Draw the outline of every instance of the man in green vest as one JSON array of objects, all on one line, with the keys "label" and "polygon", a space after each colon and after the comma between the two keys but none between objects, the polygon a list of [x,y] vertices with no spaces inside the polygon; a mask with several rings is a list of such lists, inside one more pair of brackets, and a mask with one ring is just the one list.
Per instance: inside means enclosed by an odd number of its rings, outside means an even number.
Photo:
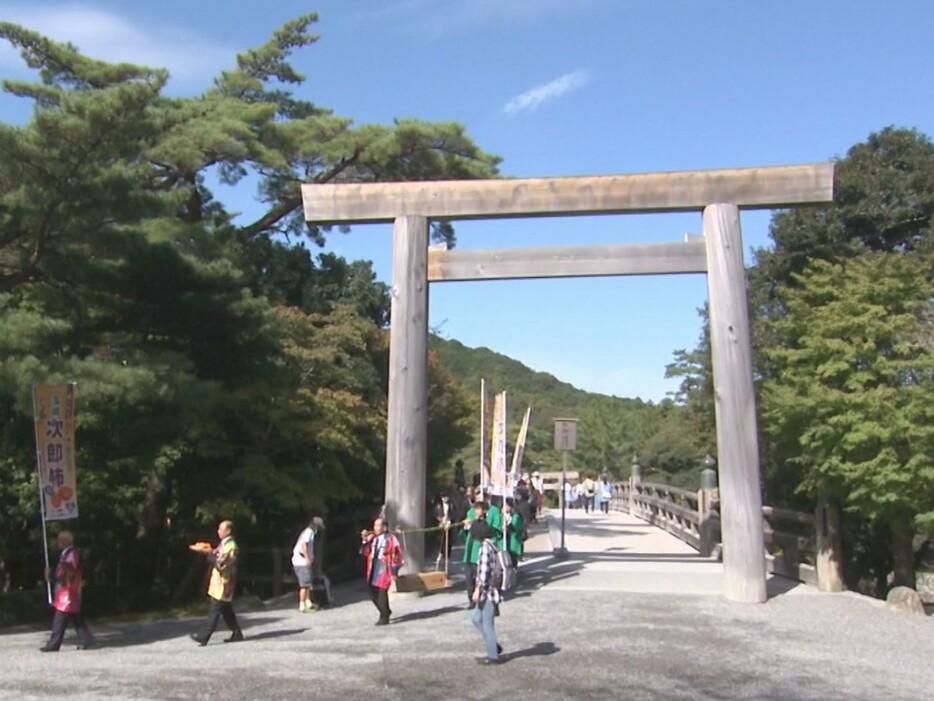
[{"label": "man in green vest", "polygon": [[473,609],[476,605],[471,598],[474,591],[480,552],[481,541],[473,538],[469,530],[474,521],[484,521],[493,529],[494,535],[492,539],[498,549],[503,548],[503,518],[502,511],[496,506],[485,501],[480,497],[476,501],[467,514],[464,524],[463,534],[465,538],[464,558],[465,568],[465,582],[469,605],[468,609]]},{"label": "man in green vest", "polygon": [[521,514],[516,510],[513,497],[505,499],[504,514],[504,518],[506,522],[506,529],[507,535],[506,544],[506,548],[511,560],[513,568],[518,568],[518,563],[524,552],[524,542],[526,538],[526,528]]}]

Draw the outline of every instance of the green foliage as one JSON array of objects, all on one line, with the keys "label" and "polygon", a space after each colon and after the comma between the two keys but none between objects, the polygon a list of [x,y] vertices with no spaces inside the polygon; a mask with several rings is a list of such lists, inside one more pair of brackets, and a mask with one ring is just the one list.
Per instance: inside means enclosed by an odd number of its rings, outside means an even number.
[{"label": "green foliage", "polygon": [[[498,159],[480,150],[457,124],[404,120],[388,126],[354,124],[295,94],[304,79],[288,63],[291,52],[314,43],[312,14],[285,24],[267,43],[244,53],[200,95],[173,99],[162,94],[167,72],[126,64],[110,65],[9,23],[0,23],[0,37],[21,51],[26,63],[40,73],[38,82],[4,82],[6,92],[34,101],[34,114],[25,126],[0,125],[0,475],[0,586],[31,586],[40,572],[31,422],[31,387],[34,382],[77,381],[80,536],[92,585],[120,579],[134,590],[137,606],[168,595],[179,581],[193,580],[183,544],[209,536],[216,518],[235,516],[243,542],[282,546],[312,511],[339,513],[380,500],[383,482],[388,288],[375,280],[370,263],[312,254],[303,245],[323,242],[326,229],[306,226],[301,209],[300,183],[495,177]],[[431,460],[441,464],[466,441],[466,405],[442,367],[432,369],[431,426],[444,439],[432,445]],[[258,182],[256,196],[266,209],[254,221],[241,223],[208,185],[218,180],[226,187]],[[434,234],[452,240],[452,227],[439,222]]]},{"label": "green foliage", "polygon": [[785,291],[782,301],[787,314],[774,323],[774,336],[782,341],[767,351],[777,375],[763,386],[763,407],[767,431],[774,442],[783,446],[785,460],[799,468],[801,479],[798,489],[812,496],[826,492],[871,524],[886,527],[894,538],[907,536],[908,553],[896,553],[896,578],[913,584],[913,576],[900,574],[898,566],[911,568],[910,536],[917,527],[934,523],[934,350],[930,343],[931,301],[934,289],[928,275],[929,266],[916,258],[898,253],[869,253],[838,263],[815,261],[796,277],[797,287]]},{"label": "green foliage", "polygon": [[523,470],[555,471],[561,469],[561,456],[554,448],[553,418],[578,418],[577,450],[570,455],[569,468],[597,475],[605,469],[615,478],[629,477],[632,457],[636,454],[648,469],[660,469],[665,476],[674,475],[685,485],[697,486],[699,461],[703,454],[697,452],[689,430],[685,430],[684,410],[669,400],[659,404],[584,392],[545,373],[536,372],[516,361],[485,348],[471,349],[458,342],[433,336],[430,342],[444,364],[460,382],[471,402],[472,410],[467,420],[475,427],[470,444],[457,454],[464,462],[468,478],[479,468],[479,427],[480,378],[486,379],[489,404],[495,392],[507,391],[507,409],[508,453],[510,457],[527,406],[532,405],[532,418],[523,464]]},{"label": "green foliage", "polygon": [[800,488],[814,494],[824,490],[843,498],[848,506],[870,519],[892,524],[934,517],[934,374],[934,353],[922,331],[929,322],[930,304],[934,289],[921,262],[898,254],[866,254],[839,264],[816,261],[797,277],[799,287],[784,293],[787,315],[776,323],[776,333],[785,341],[767,352],[780,371],[778,379],[764,384],[763,400],[768,429],[797,444],[798,454],[792,461],[804,467]]},{"label": "green foliage", "polygon": [[702,328],[697,347],[691,351],[681,349],[674,352],[675,361],[666,367],[666,378],[682,378],[679,387],[673,399],[686,410],[684,420],[689,426],[688,435],[684,435],[683,427],[677,426],[675,440],[688,441],[696,455],[716,455],[716,425],[708,309],[706,305],[697,311],[702,319]]}]

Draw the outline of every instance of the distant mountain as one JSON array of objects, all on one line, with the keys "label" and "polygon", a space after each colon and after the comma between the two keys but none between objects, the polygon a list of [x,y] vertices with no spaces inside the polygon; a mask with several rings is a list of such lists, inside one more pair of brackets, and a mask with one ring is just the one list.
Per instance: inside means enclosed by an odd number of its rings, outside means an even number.
[{"label": "distant mountain", "polygon": [[[472,444],[461,453],[468,475],[478,469],[480,454],[479,441],[480,379],[486,379],[488,402],[492,410],[492,395],[505,390],[507,394],[507,431],[510,460],[523,415],[528,405],[532,405],[532,421],[523,464],[523,470],[561,470],[562,456],[554,449],[553,418],[578,418],[578,450],[570,455],[569,469],[598,473],[604,469],[615,475],[628,476],[632,457],[637,452],[649,459],[658,453],[658,439],[680,415],[680,408],[668,401],[657,404],[636,399],[619,398],[580,390],[550,374],[533,370],[516,360],[486,348],[470,348],[457,341],[432,336],[429,347],[438,353],[444,366],[476,400],[476,430]],[[670,472],[680,467],[668,464],[666,469]]]}]

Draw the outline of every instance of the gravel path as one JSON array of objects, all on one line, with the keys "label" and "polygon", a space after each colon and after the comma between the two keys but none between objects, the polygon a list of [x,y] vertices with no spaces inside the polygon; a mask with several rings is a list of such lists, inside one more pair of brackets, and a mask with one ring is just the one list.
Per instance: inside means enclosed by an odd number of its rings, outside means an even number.
[{"label": "gravel path", "polygon": [[375,628],[376,612],[360,585],[339,588],[336,608],[300,615],[290,600],[269,603],[265,611],[240,615],[248,641],[226,645],[221,630],[204,649],[187,639],[201,620],[93,626],[101,647],[77,652],[71,636],[58,654],[38,653],[46,633],[19,633],[0,636],[0,699],[309,699],[437,701],[464,699],[582,699],[700,699],[735,700],[928,699],[934,686],[934,619],[891,612],[875,602],[852,594],[830,595],[775,580],[766,605],[735,605],[708,591],[717,572],[688,553],[660,552],[657,534],[644,532],[622,515],[592,517],[570,513],[567,533],[570,559],[553,561],[546,528],[528,542],[532,553],[519,588],[503,606],[497,624],[506,663],[496,667],[477,666],[483,643],[467,619],[465,594],[459,587],[417,598],[393,596],[394,624]]}]

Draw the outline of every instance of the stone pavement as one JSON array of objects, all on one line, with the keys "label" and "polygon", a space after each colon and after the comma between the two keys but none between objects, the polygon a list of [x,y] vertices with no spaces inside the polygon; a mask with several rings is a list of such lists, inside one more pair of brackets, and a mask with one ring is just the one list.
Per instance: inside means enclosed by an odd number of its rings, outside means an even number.
[{"label": "stone pavement", "polygon": [[393,597],[394,624],[375,628],[376,613],[360,584],[339,588],[336,607],[311,614],[298,614],[291,599],[271,602],[264,611],[242,615],[247,642],[225,646],[221,631],[205,649],[186,639],[199,626],[198,619],[94,627],[102,646],[92,651],[76,651],[72,645],[53,655],[37,652],[46,634],[28,633],[0,635],[0,699],[308,699],[442,701],[465,699],[582,699],[705,699],[732,700],[927,699],[933,687],[934,619],[889,612],[880,604],[851,594],[825,595],[805,586],[773,580],[766,605],[732,604],[719,595],[719,565],[697,557],[674,539],[622,514],[589,515],[569,510],[567,524],[568,559],[554,560],[548,528],[539,527],[530,541],[519,587],[503,605],[497,627],[507,663],[491,668],[474,664],[483,651],[480,636],[467,621],[466,596],[460,586],[418,598]]}]

